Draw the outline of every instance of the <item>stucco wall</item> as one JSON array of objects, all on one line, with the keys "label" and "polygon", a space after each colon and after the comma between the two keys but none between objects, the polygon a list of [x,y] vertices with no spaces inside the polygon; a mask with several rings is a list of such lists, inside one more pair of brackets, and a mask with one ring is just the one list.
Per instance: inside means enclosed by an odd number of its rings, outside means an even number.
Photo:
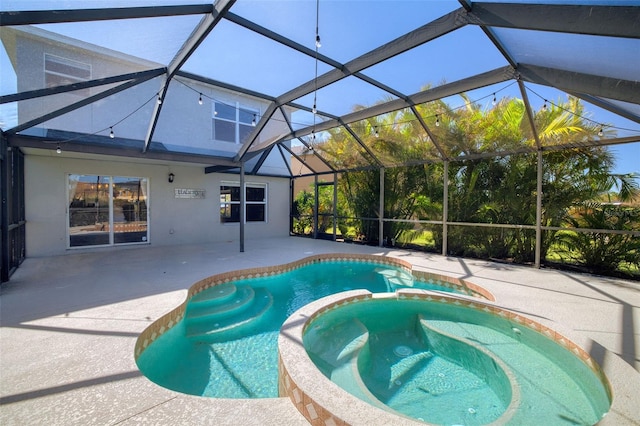
[{"label": "stucco wall", "polygon": [[[219,192],[220,182],[239,182],[239,176],[228,174],[205,174],[202,166],[161,165],[127,162],[115,157],[95,157],[91,159],[69,158],[68,154],[39,151],[25,155],[25,180],[27,257],[58,255],[85,249],[67,249],[67,209],[66,174],[91,174],[109,176],[122,176],[145,177],[149,178],[149,200],[148,207],[149,245],[162,245],[232,241],[239,241],[239,224],[221,224],[219,216]],[[268,223],[246,223],[246,240],[288,235],[289,219],[289,180],[285,179],[247,176],[246,183],[267,183]],[[204,189],[206,193],[205,199],[175,199],[174,188]],[[166,178],[169,172],[175,173],[175,180],[171,185]]]}]

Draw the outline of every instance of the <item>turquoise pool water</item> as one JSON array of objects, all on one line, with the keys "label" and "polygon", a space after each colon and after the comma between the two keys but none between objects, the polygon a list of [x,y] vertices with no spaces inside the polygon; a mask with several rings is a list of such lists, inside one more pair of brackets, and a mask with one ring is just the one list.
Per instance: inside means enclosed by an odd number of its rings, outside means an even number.
[{"label": "turquoise pool water", "polygon": [[372,292],[393,292],[396,288],[411,287],[453,292],[449,288],[433,283],[414,283],[411,274],[397,267],[364,262],[337,261],[311,264],[289,272],[268,277],[247,279],[212,287],[197,294],[187,304],[184,319],[156,339],[137,359],[138,367],[149,379],[164,387],[187,394],[223,398],[262,398],[278,396],[277,341],[279,329],[286,318],[303,305],[328,295],[351,289],[366,289]]},{"label": "turquoise pool water", "polygon": [[367,299],[324,312],[308,324],[303,340],[308,354],[324,375],[350,393],[372,404],[435,424],[484,425],[499,419],[509,407],[511,416],[508,424],[527,425],[591,425],[597,423],[609,409],[610,403],[605,387],[592,370],[571,352],[540,333],[495,314],[455,304],[392,298]]}]

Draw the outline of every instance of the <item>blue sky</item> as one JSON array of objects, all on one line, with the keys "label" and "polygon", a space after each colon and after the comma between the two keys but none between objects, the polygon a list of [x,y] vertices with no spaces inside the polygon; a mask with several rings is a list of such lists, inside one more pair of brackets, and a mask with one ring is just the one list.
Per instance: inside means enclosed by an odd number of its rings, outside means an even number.
[{"label": "blue sky", "polygon": [[[222,21],[185,65],[185,70],[275,96],[314,78],[316,65],[313,59],[270,42],[228,21]],[[415,0],[384,1],[380,0],[320,0],[317,24],[322,42],[320,53],[340,62],[345,63],[430,21],[461,6],[457,1]],[[467,26],[366,70],[365,74],[406,94],[417,93],[423,86],[455,81],[508,64],[477,26]],[[162,63],[168,63],[198,21],[200,17],[186,16],[122,21],[45,25],[45,29]],[[317,4],[315,0],[238,0],[231,11],[313,49],[315,38]],[[512,30],[501,30],[515,45],[529,43],[524,60],[536,60],[536,56],[551,52],[555,61],[581,60],[585,55],[571,55],[582,50],[597,52],[578,65],[612,73],[618,72],[611,64],[621,60],[623,54],[639,44],[607,46],[608,40],[593,38],[583,42],[550,34],[539,37],[523,37]],[[350,111],[355,104],[370,105],[389,95],[353,77],[317,91],[318,109],[338,116]],[[45,4],[56,3],[56,8],[93,7],[100,5],[139,5],[197,3],[192,1],[120,0],[89,1],[70,0],[55,2],[3,0],[3,9],[11,9],[13,3],[35,9]],[[635,172],[640,174],[640,142],[610,148],[617,156],[616,171],[620,173]],[[618,136],[640,134],[640,124],[631,122],[593,106],[587,105],[594,121],[619,127]],[[567,98],[564,93],[541,86],[527,85],[533,91],[528,94],[534,107],[539,108],[545,99],[552,101]],[[471,99],[482,99],[494,92],[501,96],[520,96],[517,86],[510,81],[470,93]],[[4,48],[0,58],[2,70],[2,94],[14,93],[16,80],[4,70],[8,70]],[[640,55],[635,60],[627,56],[621,72],[640,69]],[[310,107],[314,96],[309,95],[296,101]],[[320,75],[330,68],[321,63],[317,66]],[[453,97],[447,101],[453,106],[462,101]]]}]

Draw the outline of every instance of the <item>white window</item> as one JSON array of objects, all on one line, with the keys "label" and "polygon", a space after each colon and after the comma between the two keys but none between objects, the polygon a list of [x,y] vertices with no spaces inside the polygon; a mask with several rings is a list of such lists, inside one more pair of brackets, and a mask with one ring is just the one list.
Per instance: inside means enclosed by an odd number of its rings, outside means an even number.
[{"label": "white window", "polygon": [[[246,222],[267,222],[267,184],[252,184],[247,183],[245,186],[245,205],[246,203],[245,218]],[[240,223],[240,187],[238,182],[223,182],[220,187],[220,219],[221,223]]]},{"label": "white window", "polygon": [[[91,65],[49,54],[45,54],[44,60],[45,82],[45,87],[53,87],[71,84],[84,81],[91,79]],[[89,95],[89,89],[70,92],[71,93],[83,96]]]},{"label": "white window", "polygon": [[213,139],[219,141],[234,143],[238,144],[244,142],[247,135],[251,132],[257,121],[258,117],[258,111],[242,107],[238,104],[232,105],[219,102],[213,102]]}]

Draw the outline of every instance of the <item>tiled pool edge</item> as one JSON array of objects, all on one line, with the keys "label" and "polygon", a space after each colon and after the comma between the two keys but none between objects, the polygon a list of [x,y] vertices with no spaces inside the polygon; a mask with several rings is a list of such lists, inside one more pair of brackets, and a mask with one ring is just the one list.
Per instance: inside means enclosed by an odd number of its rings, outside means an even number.
[{"label": "tiled pool edge", "polygon": [[134,355],[136,361],[141,353],[159,337],[182,320],[184,316],[187,302],[191,298],[197,294],[211,287],[237,280],[270,276],[288,272],[314,263],[340,261],[366,262],[392,266],[401,268],[413,275],[415,279],[424,282],[435,280],[444,286],[453,289],[458,289],[472,296],[494,301],[494,297],[488,290],[468,281],[448,276],[413,270],[411,263],[395,258],[375,255],[342,253],[316,254],[293,262],[274,266],[251,268],[227,272],[210,276],[195,283],[189,288],[184,302],[166,314],[156,320],[140,334],[135,344]]},{"label": "tiled pool edge", "polygon": [[[614,362],[603,369],[584,349],[563,334],[525,316],[493,305],[455,296],[450,296],[423,290],[403,289],[396,292],[397,296],[375,295],[365,290],[356,290],[329,296],[305,306],[291,316],[283,325],[278,342],[279,352],[279,394],[283,397],[288,397],[305,418],[313,425],[394,424],[424,424],[424,423],[401,417],[372,406],[349,394],[327,379],[315,366],[306,353],[302,343],[302,337],[307,327],[317,316],[341,306],[358,301],[372,298],[395,297],[401,299],[426,300],[444,303],[451,303],[481,309],[537,331],[553,340],[580,358],[599,378],[607,390],[611,403],[609,413],[597,424],[636,424],[638,408],[624,400],[624,396],[633,395],[634,384],[624,382],[618,376],[621,365]],[[512,413],[506,413],[491,425],[507,424]],[[609,381],[612,374],[615,380]]]}]

